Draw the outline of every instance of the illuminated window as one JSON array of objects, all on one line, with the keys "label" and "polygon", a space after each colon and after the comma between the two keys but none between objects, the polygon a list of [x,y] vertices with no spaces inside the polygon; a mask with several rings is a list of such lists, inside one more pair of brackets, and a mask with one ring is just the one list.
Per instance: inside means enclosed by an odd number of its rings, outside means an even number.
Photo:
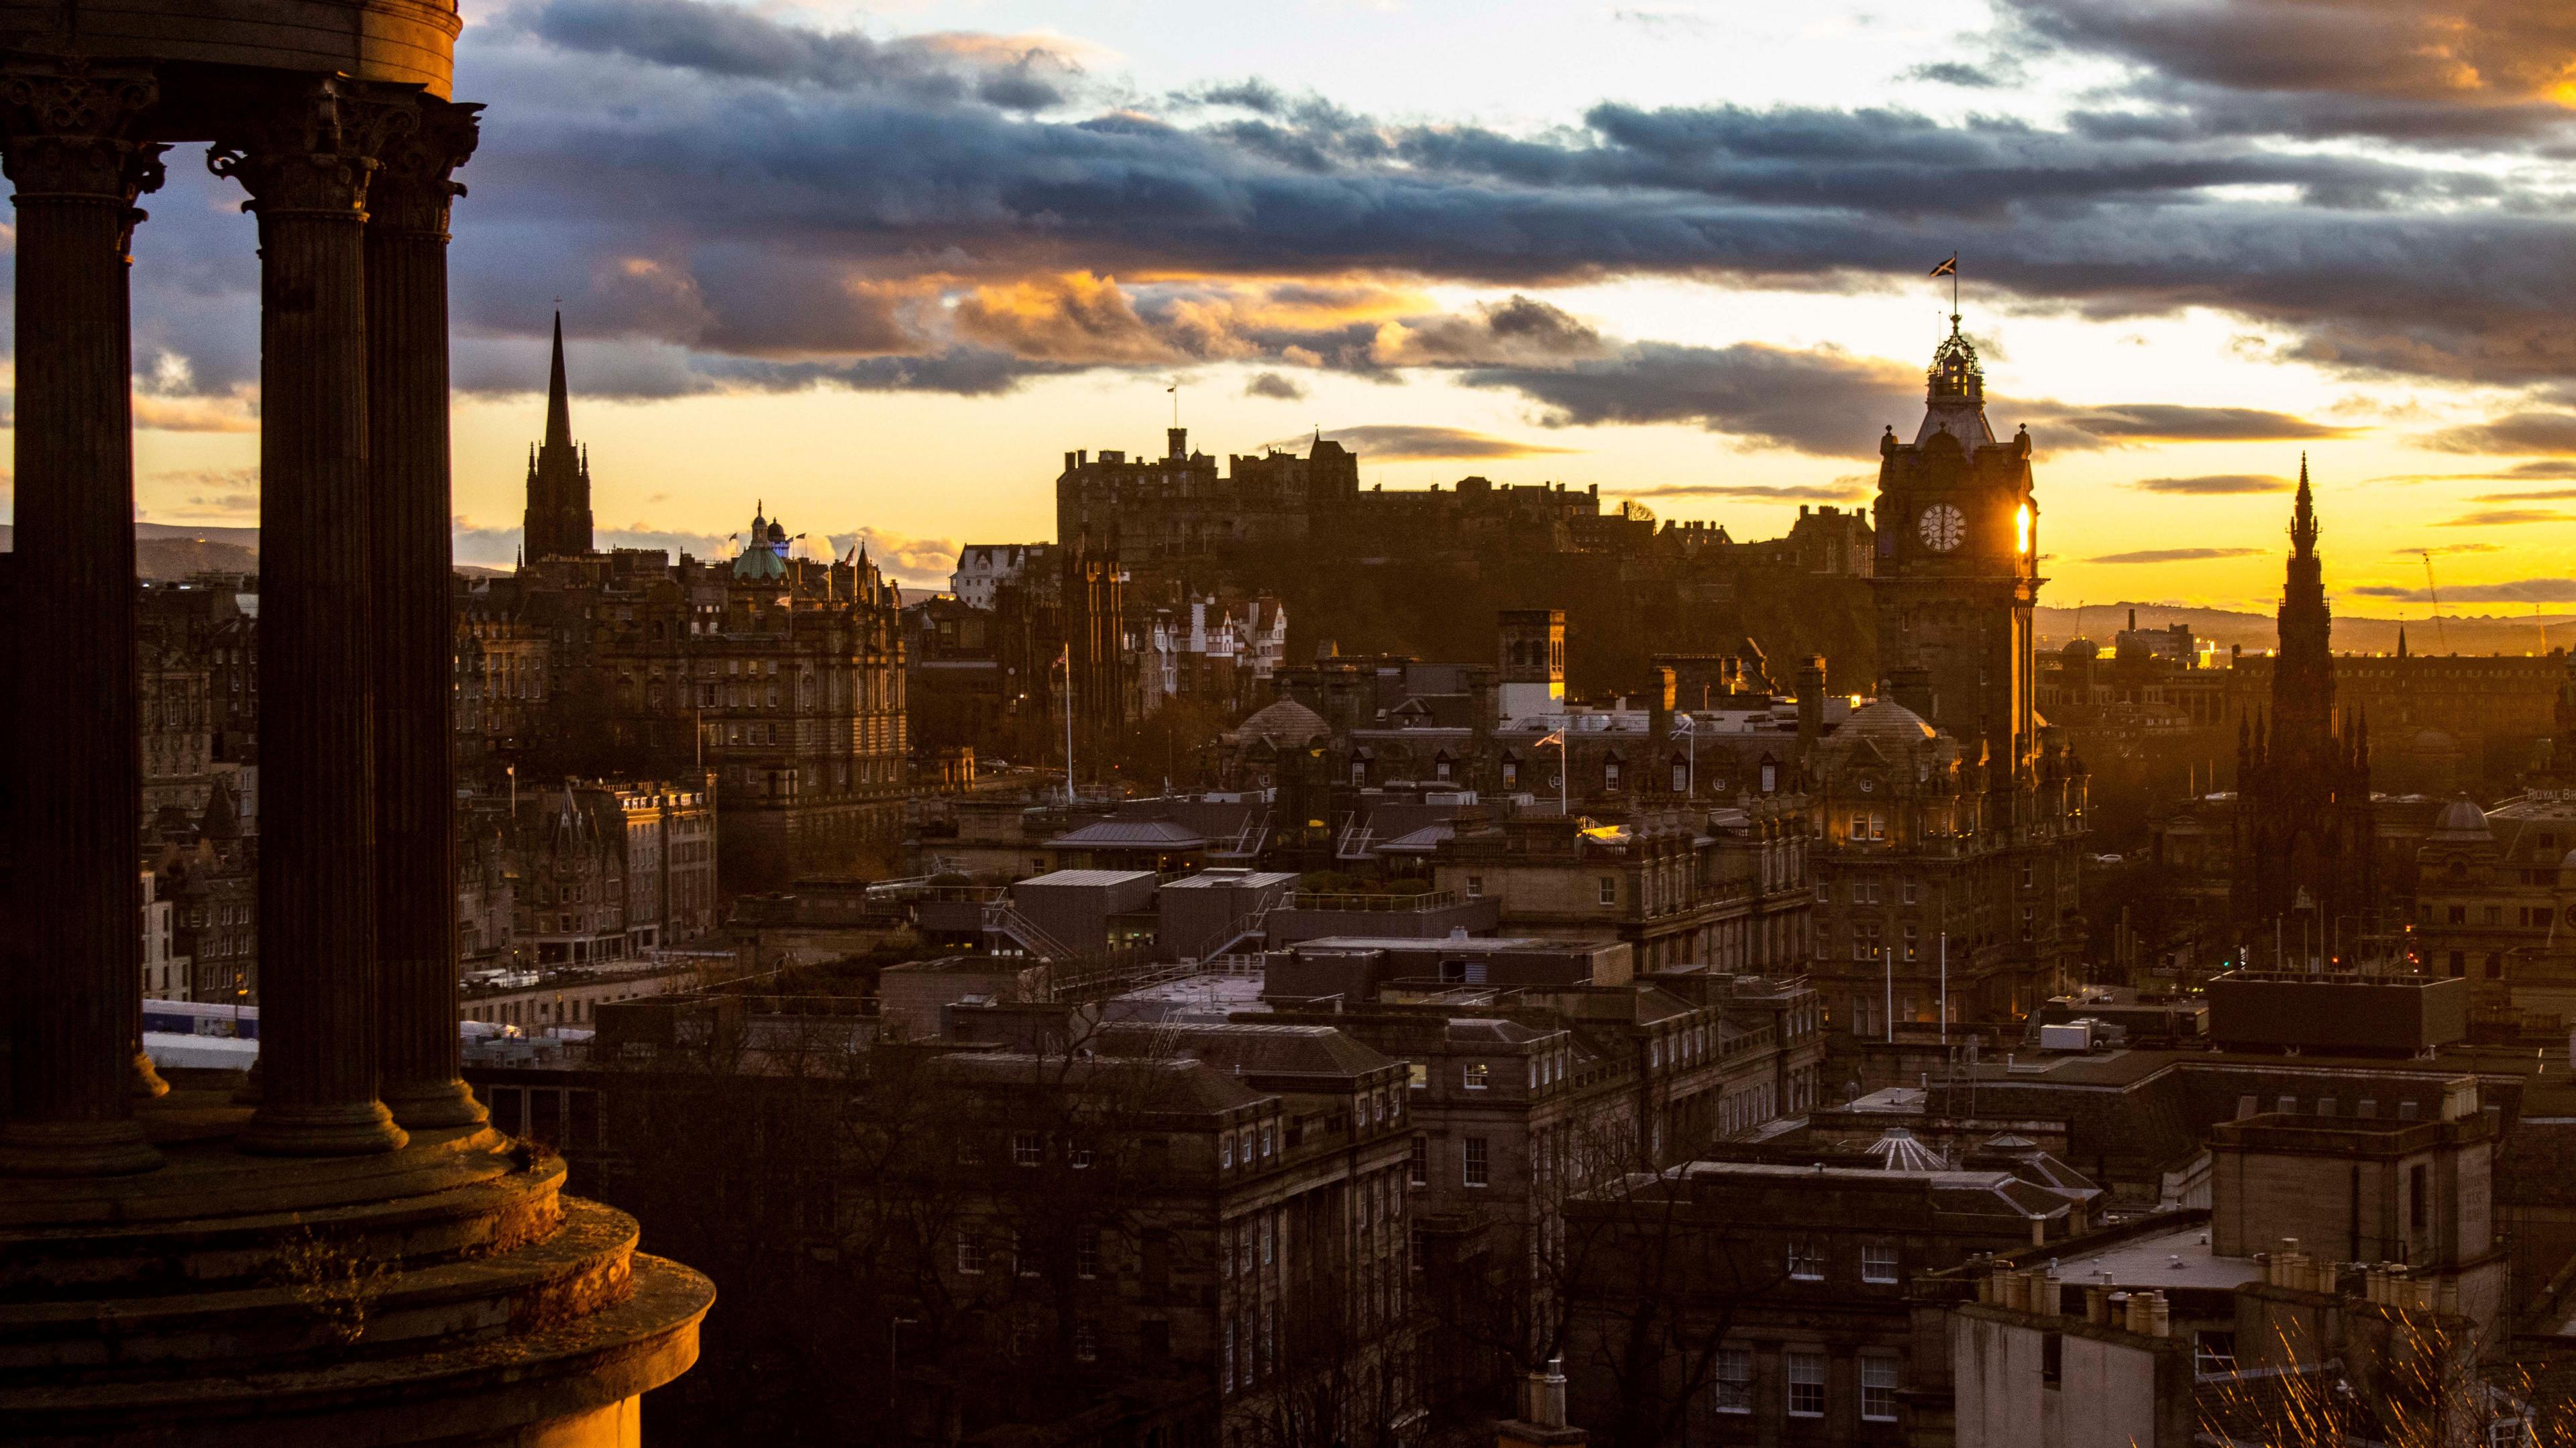
[{"label": "illuminated window", "polygon": [[2016,509],[2015,525],[2016,553],[2027,554],[2031,551],[2032,510],[2028,504],[2024,503]]}]

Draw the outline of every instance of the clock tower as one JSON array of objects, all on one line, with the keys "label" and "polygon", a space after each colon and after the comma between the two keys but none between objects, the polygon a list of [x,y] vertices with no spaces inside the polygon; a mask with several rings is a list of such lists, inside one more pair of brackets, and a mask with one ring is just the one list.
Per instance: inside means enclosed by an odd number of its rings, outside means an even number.
[{"label": "clock tower", "polygon": [[1973,760],[1982,744],[1992,788],[2006,787],[2036,753],[2033,610],[2040,580],[2036,569],[2038,516],[2032,493],[2031,444],[2026,430],[1999,442],[1985,418],[1982,367],[1953,315],[1953,331],[1939,346],[1927,374],[1927,410],[1912,442],[1900,442],[1891,426],[1881,441],[1882,464],[1874,520],[1877,552],[1873,581],[1881,679],[1905,676],[1929,685],[1929,721],[1961,742]]}]

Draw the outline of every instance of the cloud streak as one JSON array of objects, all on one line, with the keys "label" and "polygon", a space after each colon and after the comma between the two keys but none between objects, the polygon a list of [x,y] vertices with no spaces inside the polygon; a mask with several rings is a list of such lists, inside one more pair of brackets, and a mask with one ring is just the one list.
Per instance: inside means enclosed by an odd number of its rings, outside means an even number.
[{"label": "cloud streak", "polygon": [[2098,556],[2086,559],[2087,563],[2117,565],[2165,564],[2258,556],[2267,550],[2245,547],[2191,547],[2185,548],[2131,551]]},{"label": "cloud streak", "polygon": [[2216,474],[2194,476],[2150,478],[2138,480],[2128,485],[2136,490],[2169,495],[2214,496],[2272,493],[2290,490],[2293,485],[2288,479],[2272,475],[2244,474]]}]

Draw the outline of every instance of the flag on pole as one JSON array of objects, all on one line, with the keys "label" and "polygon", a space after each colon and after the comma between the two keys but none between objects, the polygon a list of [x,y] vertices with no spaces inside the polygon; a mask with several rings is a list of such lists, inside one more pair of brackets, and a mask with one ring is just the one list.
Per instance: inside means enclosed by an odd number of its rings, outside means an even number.
[{"label": "flag on pole", "polygon": [[1958,255],[1955,253],[1933,268],[1927,275],[1934,277],[1957,274]]}]

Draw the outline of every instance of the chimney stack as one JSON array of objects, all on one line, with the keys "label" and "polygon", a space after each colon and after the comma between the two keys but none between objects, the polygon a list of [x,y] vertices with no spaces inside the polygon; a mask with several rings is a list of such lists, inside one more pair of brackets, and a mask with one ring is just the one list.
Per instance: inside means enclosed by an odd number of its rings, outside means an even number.
[{"label": "chimney stack", "polygon": [[1528,1373],[1519,1386],[1517,1407],[1520,1417],[1496,1423],[1498,1448],[1580,1448],[1589,1441],[1586,1431],[1566,1425],[1566,1385],[1561,1358],[1551,1358],[1544,1370]]},{"label": "chimney stack", "polygon": [[1826,660],[1821,656],[1808,656],[1802,662],[1796,674],[1798,717],[1798,737],[1802,751],[1813,749],[1822,736]]}]

